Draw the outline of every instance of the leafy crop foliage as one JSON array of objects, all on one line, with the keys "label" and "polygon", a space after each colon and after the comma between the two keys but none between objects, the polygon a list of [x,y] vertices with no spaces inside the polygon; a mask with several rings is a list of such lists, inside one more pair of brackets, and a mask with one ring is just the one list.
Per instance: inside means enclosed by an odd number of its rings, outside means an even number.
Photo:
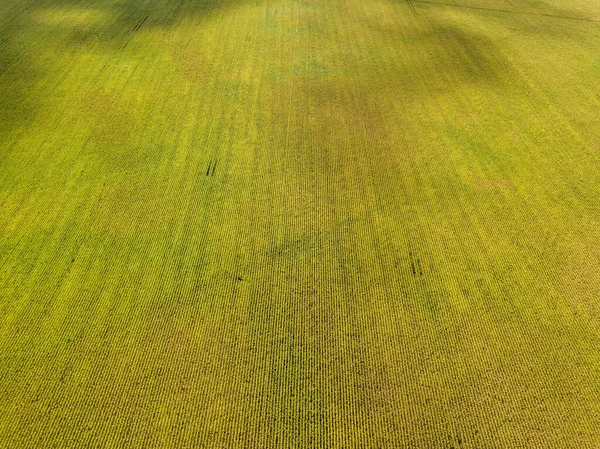
[{"label": "leafy crop foliage", "polygon": [[600,114],[599,17],[597,1],[461,0],[452,1],[384,0],[5,0],[0,3],[0,446],[10,448],[192,448],[405,448],[591,448],[600,445]]}]

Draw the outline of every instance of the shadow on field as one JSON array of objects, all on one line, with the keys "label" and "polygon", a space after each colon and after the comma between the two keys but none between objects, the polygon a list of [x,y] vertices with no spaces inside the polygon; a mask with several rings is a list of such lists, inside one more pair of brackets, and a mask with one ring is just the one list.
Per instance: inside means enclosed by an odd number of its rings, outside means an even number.
[{"label": "shadow on field", "polygon": [[221,8],[226,8],[242,0],[139,0],[58,0],[52,1],[34,0],[24,3],[8,2],[0,6],[0,94],[0,137],[8,136],[18,127],[26,127],[39,113],[43,93],[34,93],[52,66],[44,67],[45,61],[39,56],[55,46],[76,50],[87,48],[91,50],[104,49],[117,55],[140,29],[157,28],[166,29],[187,18],[194,20],[213,13]]},{"label": "shadow on field", "polygon": [[[338,225],[346,219],[359,220],[359,215],[335,217],[323,224],[323,232],[313,233],[313,223],[324,218],[312,218],[311,204],[340,204],[334,210],[345,210],[348,199],[368,197],[373,181],[373,206],[363,221],[370,224],[370,215],[398,217],[431,201],[418,186],[426,176],[435,179],[437,197],[455,191],[447,186],[455,180],[451,164],[446,163],[447,153],[439,150],[446,127],[468,125],[490,111],[480,106],[490,97],[520,92],[520,76],[495,39],[448,19],[416,16],[406,7],[403,14],[392,16],[393,10],[384,7],[353,11],[347,35],[340,33],[329,39],[314,37],[315,47],[319,44],[320,52],[297,52],[298,65],[307,69],[295,79],[292,102],[286,94],[279,96],[287,101],[259,108],[267,114],[290,117],[286,138],[290,156],[294,158],[286,183],[298,183],[286,192],[301,192],[289,202],[307,205],[305,230],[300,224],[273,252],[280,256],[294,258],[328,245],[338,245],[331,236],[343,234]],[[420,277],[422,255],[417,255],[418,261],[402,262],[410,268],[407,272]],[[352,228],[346,232],[359,242],[365,238]],[[421,230],[413,232],[416,241],[426,240],[428,236]],[[307,185],[314,186],[310,200],[306,200]],[[441,201],[453,200],[449,194]],[[318,72],[311,67],[325,67]],[[309,114],[302,110],[309,105]],[[265,123],[274,120],[265,116]]]},{"label": "shadow on field", "polygon": [[[428,62],[419,68],[427,74],[419,82],[434,90],[461,87],[454,82],[459,81],[463,83],[481,85],[500,82],[506,69],[509,64],[493,42],[486,37],[449,24],[436,24],[428,30],[417,33],[412,37],[412,44],[416,53],[421,53],[420,59],[414,61],[417,66],[420,60]],[[436,86],[436,82],[442,84]]]},{"label": "shadow on field", "polygon": [[396,92],[402,92],[408,96],[454,91],[464,85],[488,85],[502,83],[510,69],[510,63],[495,40],[481,31],[444,14],[434,15],[421,15],[412,12],[405,0],[395,0],[388,4],[396,4],[403,8],[404,14],[398,14],[395,20],[386,20],[382,13],[367,15],[357,25],[356,36],[369,35],[373,38],[366,54],[370,57],[364,62],[376,69],[382,67],[378,53],[387,58],[384,51],[388,52],[391,63],[402,70],[391,72],[382,78],[388,80],[384,85]]},{"label": "shadow on field", "polygon": [[[209,15],[222,8],[227,8],[243,0],[177,0],[173,1],[163,0],[154,1],[150,0],[142,1],[126,0],[114,1],[84,2],[76,0],[60,0],[52,3],[40,2],[39,6],[40,10],[63,17],[57,19],[57,24],[63,27],[62,32],[68,32],[68,39],[71,45],[80,46],[90,44],[97,44],[113,46],[117,49],[122,49],[136,32],[142,29],[154,28],[167,29],[181,20],[188,18],[196,20],[205,15]],[[79,13],[87,15],[93,20],[83,20],[76,24],[69,23],[69,18]]]},{"label": "shadow on field", "polygon": [[20,21],[14,21],[0,31],[0,138],[3,138],[16,128],[21,127],[32,120],[36,110],[34,102],[28,94],[39,78],[39,74],[29,55],[30,50],[23,38],[18,34],[20,27]]}]

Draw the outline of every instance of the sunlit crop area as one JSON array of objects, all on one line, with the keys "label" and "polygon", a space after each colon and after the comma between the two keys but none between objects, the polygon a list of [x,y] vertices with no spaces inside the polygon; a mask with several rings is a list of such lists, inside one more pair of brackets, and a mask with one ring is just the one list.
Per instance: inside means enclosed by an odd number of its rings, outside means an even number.
[{"label": "sunlit crop area", "polygon": [[1,0],[0,5],[0,448],[299,448],[541,449],[600,448],[600,4],[595,0]]}]

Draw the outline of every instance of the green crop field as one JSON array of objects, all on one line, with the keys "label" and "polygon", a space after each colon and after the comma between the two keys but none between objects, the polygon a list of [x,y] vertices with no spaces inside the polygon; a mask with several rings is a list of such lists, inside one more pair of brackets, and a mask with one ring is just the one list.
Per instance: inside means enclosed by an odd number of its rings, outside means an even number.
[{"label": "green crop field", "polygon": [[600,2],[593,0],[4,0],[0,1],[0,448],[407,448],[430,449],[600,448]]}]

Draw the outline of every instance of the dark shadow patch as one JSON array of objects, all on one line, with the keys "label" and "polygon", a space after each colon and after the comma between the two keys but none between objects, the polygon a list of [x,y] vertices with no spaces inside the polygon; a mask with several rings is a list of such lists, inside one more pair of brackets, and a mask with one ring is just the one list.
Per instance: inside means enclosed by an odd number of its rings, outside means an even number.
[{"label": "dark shadow patch", "polygon": [[[136,2],[103,0],[94,3],[88,6],[106,13],[111,17],[116,19],[108,20],[104,23],[78,27],[70,30],[64,30],[65,36],[61,37],[66,40],[67,44],[73,46],[98,45],[111,46],[118,51],[125,49],[138,31],[143,28],[153,29],[157,28],[165,30],[188,18],[194,20],[213,13],[222,8],[226,8],[242,0],[173,1],[163,0],[149,0]],[[87,6],[76,0],[60,0],[48,4],[40,0],[39,6],[43,8],[63,8],[75,10]]]},{"label": "dark shadow patch", "polygon": [[420,72],[426,75],[420,79],[405,77],[421,84],[428,91],[444,93],[449,88],[455,89],[465,85],[488,85],[501,83],[510,64],[490,39],[482,35],[466,31],[450,24],[431,24],[428,30],[419,32],[408,36],[408,42],[414,49],[417,54],[422,52],[422,58],[412,60],[413,64],[406,66],[406,71],[413,71],[415,67]]},{"label": "dark shadow patch", "polygon": [[13,131],[25,130],[34,119],[38,109],[34,96],[29,93],[39,80],[39,73],[28,53],[32,50],[27,45],[22,31],[24,26],[21,20],[17,19],[0,31],[0,138],[4,141]]}]

